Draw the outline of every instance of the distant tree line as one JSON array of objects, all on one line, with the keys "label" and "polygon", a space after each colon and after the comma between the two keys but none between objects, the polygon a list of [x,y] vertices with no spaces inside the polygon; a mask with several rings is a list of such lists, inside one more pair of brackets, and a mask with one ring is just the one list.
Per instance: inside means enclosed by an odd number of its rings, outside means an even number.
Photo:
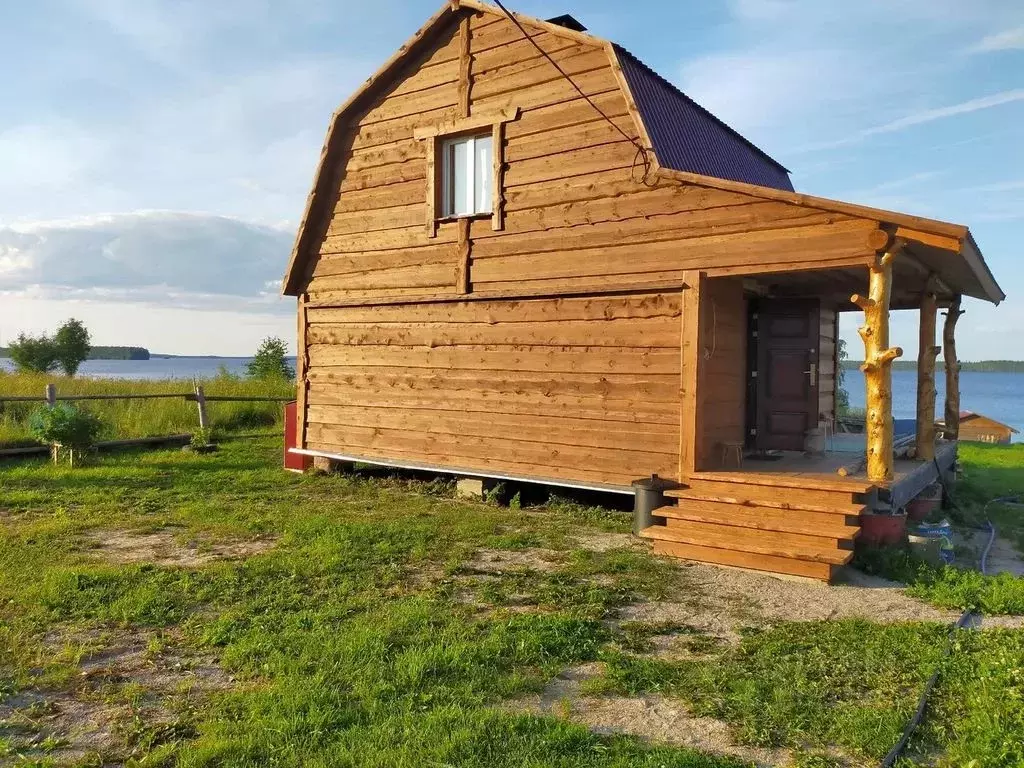
[{"label": "distant tree line", "polygon": [[[1002,360],[987,360],[989,361],[965,362],[961,363],[961,371],[990,372],[1003,372],[1024,373],[1024,361]],[[893,363],[893,370],[913,371],[918,368],[915,360],[898,360]],[[849,370],[857,369],[862,365],[861,361],[846,360],[841,363],[842,367]],[[944,371],[944,362],[940,360],[936,365],[937,371]]]},{"label": "distant tree line", "polygon": [[[92,346],[86,359],[91,360],[148,360],[152,357],[148,348],[129,346]],[[0,347],[0,358],[10,358],[10,350],[6,347]]]}]

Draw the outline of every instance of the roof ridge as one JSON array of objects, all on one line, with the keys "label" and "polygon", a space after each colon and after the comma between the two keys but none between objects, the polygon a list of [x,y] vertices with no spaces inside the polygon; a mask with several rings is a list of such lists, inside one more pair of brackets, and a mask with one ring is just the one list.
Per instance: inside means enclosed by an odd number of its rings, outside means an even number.
[{"label": "roof ridge", "polygon": [[628,56],[647,72],[668,88],[691,104],[764,158],[788,174],[792,171],[734,128],[690,97],[677,86],[619,43],[612,41],[611,43],[616,50]]}]

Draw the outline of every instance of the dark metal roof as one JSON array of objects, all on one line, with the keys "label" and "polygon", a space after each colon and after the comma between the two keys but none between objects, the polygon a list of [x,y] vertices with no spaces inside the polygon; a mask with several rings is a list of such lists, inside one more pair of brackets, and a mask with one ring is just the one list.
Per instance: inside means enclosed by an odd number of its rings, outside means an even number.
[{"label": "dark metal roof", "polygon": [[553,18],[547,19],[547,22],[558,25],[577,32],[586,32],[587,28],[578,20],[573,16],[569,14],[564,14]]},{"label": "dark metal roof", "polygon": [[623,71],[649,135],[659,162],[666,168],[790,191],[794,191],[787,169],[723,122],[699,105],[625,49],[616,45]]}]

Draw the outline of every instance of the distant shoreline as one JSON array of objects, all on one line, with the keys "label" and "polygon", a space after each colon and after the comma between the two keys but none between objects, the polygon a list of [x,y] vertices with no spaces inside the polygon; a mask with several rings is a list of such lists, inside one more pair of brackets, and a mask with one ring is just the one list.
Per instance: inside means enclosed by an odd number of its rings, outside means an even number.
[{"label": "distant shoreline", "polygon": [[[92,347],[87,360],[110,360],[143,361],[149,360],[153,357],[147,348],[128,346],[110,346],[98,345]],[[0,347],[0,359],[10,359],[9,348]]]},{"label": "distant shoreline", "polygon": [[[961,362],[961,370],[965,372],[991,372],[1014,373],[1024,373],[1024,361],[1000,360],[989,360],[987,361]],[[917,364],[915,360],[898,360],[893,363],[893,370],[906,371],[917,371]],[[842,363],[842,367],[847,370],[858,370],[864,362],[848,360]],[[936,361],[936,371],[945,371],[945,366],[943,361]]]}]

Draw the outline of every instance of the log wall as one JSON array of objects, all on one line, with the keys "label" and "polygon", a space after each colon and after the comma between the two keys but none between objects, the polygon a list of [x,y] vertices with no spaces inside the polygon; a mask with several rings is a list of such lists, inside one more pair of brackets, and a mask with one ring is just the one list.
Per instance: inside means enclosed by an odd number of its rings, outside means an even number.
[{"label": "log wall", "polygon": [[621,485],[653,473],[675,478],[679,443],[680,294],[676,292],[620,296],[308,309],[309,372],[307,447],[314,450],[528,476]]}]

